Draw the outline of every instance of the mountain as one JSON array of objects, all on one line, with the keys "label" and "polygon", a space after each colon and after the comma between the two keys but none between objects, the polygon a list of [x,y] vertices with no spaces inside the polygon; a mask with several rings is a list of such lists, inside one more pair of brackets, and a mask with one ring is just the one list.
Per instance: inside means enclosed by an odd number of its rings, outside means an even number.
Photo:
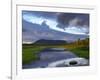
[{"label": "mountain", "polygon": [[53,45],[62,44],[66,44],[67,42],[63,40],[51,40],[41,39],[37,41],[33,44],[37,44],[46,45]]},{"label": "mountain", "polygon": [[22,20],[22,34],[23,36],[22,37],[24,42],[35,42],[42,39],[49,40],[63,40],[68,42],[72,42],[79,39],[84,39],[89,37],[87,35],[83,35],[77,34],[79,35],[74,34],[66,33],[68,32],[63,32],[51,29],[51,28],[48,27],[50,26],[45,23],[40,24],[32,23],[28,22],[24,20]]}]

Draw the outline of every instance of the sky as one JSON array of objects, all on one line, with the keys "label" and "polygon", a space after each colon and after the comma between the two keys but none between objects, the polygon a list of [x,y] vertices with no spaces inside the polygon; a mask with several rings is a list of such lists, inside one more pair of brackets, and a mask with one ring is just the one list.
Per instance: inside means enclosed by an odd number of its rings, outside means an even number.
[{"label": "sky", "polygon": [[[37,40],[36,38],[37,36],[36,35],[41,33],[40,32],[43,34],[43,33],[47,33],[51,35],[50,31],[52,31],[52,30],[56,32],[57,30],[57,32],[61,32],[65,34],[66,33],[67,35],[67,33],[75,35],[88,36],[89,34],[89,14],[79,13],[69,13],[53,12],[49,12],[33,11],[22,11],[22,24],[23,32],[22,30],[23,34],[23,40],[24,40],[26,36],[28,41],[28,36],[30,40],[30,37],[32,37],[32,40],[30,41],[34,40],[35,39]],[[42,37],[40,38],[43,38],[45,37],[45,35]],[[34,36],[36,36],[34,39],[33,39]],[[39,31],[39,29],[40,29],[42,30]],[[52,35],[55,34],[54,32]],[[48,31],[48,32],[45,31],[49,30]],[[57,37],[56,35],[55,37]],[[38,34],[35,34],[36,33]],[[59,33],[58,34],[59,36]],[[49,39],[49,36],[48,37]]]}]

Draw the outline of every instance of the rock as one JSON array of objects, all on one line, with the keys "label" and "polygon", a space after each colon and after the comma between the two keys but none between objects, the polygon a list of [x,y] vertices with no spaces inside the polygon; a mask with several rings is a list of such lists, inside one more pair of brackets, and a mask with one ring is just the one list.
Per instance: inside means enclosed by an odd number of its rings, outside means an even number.
[{"label": "rock", "polygon": [[84,66],[89,65],[89,63],[87,59],[83,58],[69,58],[71,59],[66,59],[54,62],[51,63],[47,66],[50,67],[63,67],[61,66],[65,67],[78,66]]}]

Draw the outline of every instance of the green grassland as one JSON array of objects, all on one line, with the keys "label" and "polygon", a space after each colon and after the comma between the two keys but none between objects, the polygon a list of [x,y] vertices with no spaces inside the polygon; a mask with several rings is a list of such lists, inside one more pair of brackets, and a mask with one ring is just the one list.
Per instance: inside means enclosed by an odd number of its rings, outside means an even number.
[{"label": "green grassland", "polygon": [[67,50],[71,51],[77,55],[78,57],[82,57],[88,59],[89,59],[89,39],[88,38],[84,40],[79,40],[70,44],[64,46]]},{"label": "green grassland", "polygon": [[24,64],[28,64],[32,62],[32,61],[39,60],[39,58],[37,54],[43,50],[43,49],[48,48],[54,48],[52,47],[61,48],[66,48],[66,50],[72,51],[74,53],[78,56],[81,57],[88,59],[89,59],[89,39],[88,38],[84,40],[77,40],[76,42],[63,44],[57,45],[46,45],[48,44],[44,45],[41,45],[37,44],[39,45],[29,44],[22,44],[22,63]]},{"label": "green grassland", "polygon": [[34,60],[35,60],[39,59],[37,55],[37,53],[38,53],[42,50],[43,50],[44,47],[41,47],[29,45],[23,45],[22,50],[22,63],[25,64],[32,62]]}]

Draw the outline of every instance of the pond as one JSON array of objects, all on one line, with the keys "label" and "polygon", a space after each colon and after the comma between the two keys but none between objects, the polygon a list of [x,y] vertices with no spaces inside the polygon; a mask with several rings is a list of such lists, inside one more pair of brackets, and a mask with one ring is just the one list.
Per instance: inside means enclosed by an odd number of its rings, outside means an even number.
[{"label": "pond", "polygon": [[[76,58],[77,56],[73,53],[64,49],[65,48],[48,48],[46,49],[45,49],[38,54],[38,55],[40,59],[36,61],[33,61],[33,62],[29,64],[23,65],[23,69],[34,68],[46,68],[50,63],[61,60],[65,59]],[[63,66],[62,65],[62,67],[63,67]]]}]

